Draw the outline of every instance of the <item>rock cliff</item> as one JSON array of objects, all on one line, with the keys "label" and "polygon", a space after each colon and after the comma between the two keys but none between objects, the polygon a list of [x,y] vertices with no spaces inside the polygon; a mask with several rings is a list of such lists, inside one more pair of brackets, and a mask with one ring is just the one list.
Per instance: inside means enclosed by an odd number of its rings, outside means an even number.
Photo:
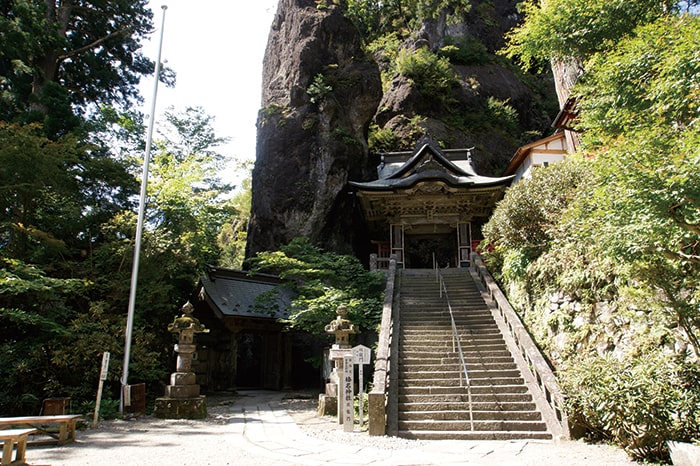
[{"label": "rock cliff", "polygon": [[379,70],[375,62],[362,51],[360,36],[353,25],[338,8],[318,9],[314,0],[281,0],[271,30],[264,60],[262,108],[258,118],[257,151],[252,180],[252,203],[246,256],[265,250],[272,250],[298,236],[305,236],[329,250],[351,254],[362,233],[354,225],[353,199],[345,189],[348,179],[366,179],[374,168],[368,161],[367,131],[382,95]]},{"label": "rock cliff", "polygon": [[429,79],[421,84],[420,77],[399,69],[397,54],[382,47],[372,47],[344,13],[344,2],[305,0],[280,0],[270,33],[264,61],[262,107],[258,116],[257,155],[252,181],[252,202],[246,254],[247,258],[262,250],[274,250],[300,235],[330,251],[365,256],[363,224],[346,189],[346,182],[375,179],[376,158],[371,161],[369,143],[373,152],[411,149],[420,137],[427,133],[447,148],[474,147],[474,167],[483,175],[497,175],[520,145],[528,143],[545,133],[558,109],[551,76],[525,76],[494,52],[503,46],[503,36],[518,20],[515,7],[517,0],[474,0],[470,12],[456,21],[448,21],[446,14],[420,22],[413,32],[399,34],[397,49],[406,56],[419,56],[423,51],[433,58],[437,57],[451,69],[449,82],[436,92]]}]

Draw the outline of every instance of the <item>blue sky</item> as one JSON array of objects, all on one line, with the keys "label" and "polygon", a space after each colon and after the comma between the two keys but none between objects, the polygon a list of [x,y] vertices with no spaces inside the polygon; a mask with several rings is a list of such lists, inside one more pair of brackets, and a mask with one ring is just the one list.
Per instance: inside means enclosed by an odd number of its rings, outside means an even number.
[{"label": "blue sky", "polygon": [[[255,123],[261,99],[262,62],[270,26],[276,10],[277,0],[197,0],[179,0],[157,1],[150,0],[150,6],[154,13],[154,23],[159,29],[144,46],[144,53],[155,62],[163,12],[160,5],[167,5],[162,52],[162,60],[177,73],[177,86],[171,89],[159,85],[156,103],[156,131],[158,127],[158,118],[169,105],[183,111],[186,106],[202,106],[206,113],[215,117],[214,126],[218,136],[231,138],[230,144],[219,148],[219,152],[236,161],[255,160]],[[145,100],[143,112],[149,115],[153,93],[153,80],[143,80],[140,89]],[[238,182],[241,174],[233,175],[227,170],[226,181]]]}]

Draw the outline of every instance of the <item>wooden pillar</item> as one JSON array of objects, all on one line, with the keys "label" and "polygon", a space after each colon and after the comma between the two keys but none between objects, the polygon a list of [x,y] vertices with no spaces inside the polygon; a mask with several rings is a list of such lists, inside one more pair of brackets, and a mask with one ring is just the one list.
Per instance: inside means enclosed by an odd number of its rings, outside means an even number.
[{"label": "wooden pillar", "polygon": [[224,358],[223,363],[228,365],[228,368],[222,368],[222,372],[226,374],[228,379],[227,388],[236,389],[237,370],[238,368],[237,361],[238,363],[238,332],[231,332],[229,340],[229,353],[228,358]]},{"label": "wooden pillar", "polygon": [[287,390],[292,389],[292,375],[293,369],[292,365],[293,357],[292,353],[293,349],[292,334],[283,331],[282,336],[282,346],[283,350],[282,359],[282,389]]}]

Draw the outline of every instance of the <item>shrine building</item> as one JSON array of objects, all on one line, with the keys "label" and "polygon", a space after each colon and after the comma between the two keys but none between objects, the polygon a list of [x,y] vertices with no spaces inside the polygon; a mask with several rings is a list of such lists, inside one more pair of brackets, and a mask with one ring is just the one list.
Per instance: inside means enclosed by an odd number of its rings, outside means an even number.
[{"label": "shrine building", "polygon": [[468,267],[471,253],[482,238],[481,227],[488,219],[497,203],[515,176],[487,177],[478,175],[472,166],[471,149],[441,149],[436,142],[424,137],[413,152],[393,152],[380,154],[381,160],[377,170],[378,178],[373,181],[348,183],[360,202],[361,209],[377,254],[376,268],[386,268],[390,255],[396,255],[398,266],[403,268]]}]

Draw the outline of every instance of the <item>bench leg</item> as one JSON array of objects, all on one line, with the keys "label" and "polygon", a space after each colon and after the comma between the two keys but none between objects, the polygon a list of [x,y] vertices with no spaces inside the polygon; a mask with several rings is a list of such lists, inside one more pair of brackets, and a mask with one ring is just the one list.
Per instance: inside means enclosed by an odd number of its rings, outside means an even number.
[{"label": "bench leg", "polygon": [[13,441],[10,439],[4,441],[2,457],[2,466],[11,465],[12,461],[13,445]]},{"label": "bench leg", "polygon": [[67,440],[71,442],[75,442],[75,434],[76,424],[75,420],[71,420],[69,421],[68,430],[68,435]]},{"label": "bench leg", "polygon": [[67,430],[68,432],[67,424],[63,421],[60,425],[59,430],[58,443],[59,445],[63,445],[67,440]]},{"label": "bench leg", "polygon": [[[16,442],[12,439],[4,440],[1,466],[12,466],[25,465],[26,463],[25,458],[28,439],[28,435],[22,435],[17,438]],[[14,461],[13,458],[13,450],[15,450]]]},{"label": "bench leg", "polygon": [[28,436],[24,435],[19,438],[17,443],[15,459],[14,464],[25,464],[25,458]]}]

